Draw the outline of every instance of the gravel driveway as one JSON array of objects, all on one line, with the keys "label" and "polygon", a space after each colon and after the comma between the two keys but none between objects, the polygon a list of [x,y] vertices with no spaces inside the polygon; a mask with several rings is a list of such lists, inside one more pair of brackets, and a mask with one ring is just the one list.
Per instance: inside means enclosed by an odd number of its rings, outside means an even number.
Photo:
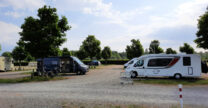
[{"label": "gravel driveway", "polygon": [[[102,66],[101,68],[92,70],[85,75],[81,76],[69,76],[69,79],[57,81],[39,82],[28,83],[12,84],[0,84],[0,108],[35,108],[62,108],[66,104],[70,105],[78,103],[97,104],[148,104],[152,106],[158,105],[162,105],[162,107],[166,108],[170,105],[174,105],[179,103],[178,94],[178,90],[177,86],[171,86],[149,85],[142,84],[126,85],[121,85],[119,77],[121,72],[123,71],[121,65],[110,65],[108,66]],[[193,87],[191,86],[187,86],[183,88],[183,95],[184,103],[188,105],[195,106],[201,106],[208,107],[208,86],[197,86]]]}]

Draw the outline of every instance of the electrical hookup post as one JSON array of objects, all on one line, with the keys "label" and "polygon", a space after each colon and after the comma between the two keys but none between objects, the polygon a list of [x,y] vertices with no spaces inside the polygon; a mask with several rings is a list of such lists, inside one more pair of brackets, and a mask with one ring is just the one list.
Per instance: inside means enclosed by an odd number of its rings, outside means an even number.
[{"label": "electrical hookup post", "polygon": [[182,91],[182,84],[178,84],[179,92],[179,96],[180,104],[181,108],[183,108],[183,104]]}]

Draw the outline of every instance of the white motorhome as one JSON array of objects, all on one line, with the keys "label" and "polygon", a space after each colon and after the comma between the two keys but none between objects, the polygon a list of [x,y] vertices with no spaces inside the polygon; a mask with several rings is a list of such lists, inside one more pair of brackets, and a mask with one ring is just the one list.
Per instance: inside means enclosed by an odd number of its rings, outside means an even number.
[{"label": "white motorhome", "polygon": [[0,71],[6,71],[13,70],[14,69],[13,60],[12,58],[6,57],[2,57],[1,55],[0,60]]},{"label": "white motorhome", "polygon": [[139,76],[146,77],[159,77],[163,76],[170,77],[174,77],[177,79],[181,78],[182,77],[200,77],[202,72],[201,65],[201,57],[195,54],[148,54],[150,55],[146,55],[139,57],[139,58],[135,63],[127,67],[125,71],[126,73],[131,75],[131,77],[135,77]]},{"label": "white motorhome", "polygon": [[136,58],[134,58],[130,60],[126,63],[124,64],[124,68],[126,68],[130,65],[136,63],[134,62],[138,61],[138,57]]}]

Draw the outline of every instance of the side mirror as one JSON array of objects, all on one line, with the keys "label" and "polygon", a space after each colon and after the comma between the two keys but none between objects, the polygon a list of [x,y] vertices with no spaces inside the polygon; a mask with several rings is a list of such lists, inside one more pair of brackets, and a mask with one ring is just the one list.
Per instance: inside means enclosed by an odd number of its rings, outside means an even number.
[{"label": "side mirror", "polygon": [[143,66],[142,68],[144,69],[146,67]]}]

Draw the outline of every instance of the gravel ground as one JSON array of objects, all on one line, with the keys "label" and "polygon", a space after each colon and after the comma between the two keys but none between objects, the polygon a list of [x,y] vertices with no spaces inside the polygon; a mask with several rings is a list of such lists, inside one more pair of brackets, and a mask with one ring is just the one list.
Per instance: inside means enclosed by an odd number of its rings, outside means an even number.
[{"label": "gravel ground", "polygon": [[[175,105],[179,103],[178,94],[178,90],[177,86],[171,86],[149,85],[142,84],[126,85],[121,85],[119,77],[122,71],[122,66],[116,65],[111,65],[107,66],[104,66],[98,69],[94,69],[87,73],[87,75],[79,76],[69,76],[69,79],[57,81],[39,82],[28,83],[12,84],[0,84],[0,108],[53,108],[62,108],[65,104],[69,105],[83,103],[90,105],[97,104],[99,105],[104,104],[147,104],[152,106],[159,105],[162,107],[166,108],[171,105]],[[191,106],[201,106],[208,107],[208,86],[185,86],[183,89],[183,95],[184,103]]]},{"label": "gravel ground", "polygon": [[29,74],[27,75],[22,73],[29,72],[31,71],[16,71],[14,72],[0,72],[0,79],[9,79],[20,78],[28,76],[31,76]]}]

